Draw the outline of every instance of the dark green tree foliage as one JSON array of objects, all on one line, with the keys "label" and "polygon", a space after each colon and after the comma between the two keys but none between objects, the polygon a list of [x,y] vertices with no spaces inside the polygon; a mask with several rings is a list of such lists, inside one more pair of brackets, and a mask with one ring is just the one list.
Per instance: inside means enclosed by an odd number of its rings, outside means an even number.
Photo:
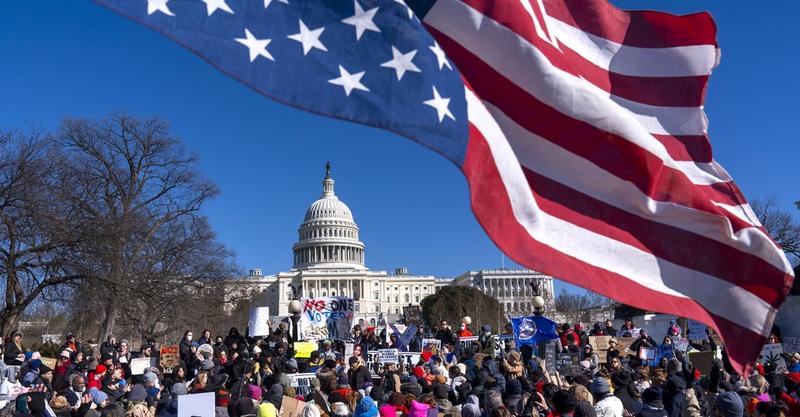
[{"label": "dark green tree foliage", "polygon": [[494,298],[485,294],[481,291],[474,288],[451,285],[442,288],[436,293],[426,297],[421,301],[422,315],[424,322],[429,326],[437,325],[444,319],[455,329],[463,316],[469,316],[472,320],[470,330],[477,335],[477,331],[483,323],[491,325],[494,332],[507,322],[503,309],[499,302]]}]

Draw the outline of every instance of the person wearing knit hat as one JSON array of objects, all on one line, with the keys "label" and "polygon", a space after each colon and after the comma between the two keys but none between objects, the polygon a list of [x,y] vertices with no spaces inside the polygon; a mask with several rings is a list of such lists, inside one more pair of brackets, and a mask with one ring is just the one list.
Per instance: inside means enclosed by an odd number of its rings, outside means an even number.
[{"label": "person wearing knit hat", "polygon": [[346,417],[350,416],[350,411],[346,404],[342,402],[336,402],[331,404],[331,408],[332,416],[341,417]]},{"label": "person wearing knit hat", "polygon": [[378,417],[379,412],[377,407],[374,401],[369,397],[365,397],[360,400],[354,412],[354,417]]},{"label": "person wearing knit hat", "polygon": [[587,401],[578,401],[576,405],[573,413],[573,417],[598,417],[598,415],[595,407]]},{"label": "person wearing knit hat", "polygon": [[589,388],[595,399],[596,400],[595,407],[596,412],[599,417],[619,417],[623,415],[624,409],[622,401],[610,393],[611,387],[605,378],[596,377],[591,383]]},{"label": "person wearing knit hat", "polygon": [[301,413],[301,417],[321,417],[321,413],[319,408],[316,404],[314,400],[313,400],[306,403]]},{"label": "person wearing knit hat", "polygon": [[428,404],[422,403],[412,399],[410,408],[408,413],[408,417],[427,417],[429,408]]},{"label": "person wearing knit hat", "polygon": [[277,417],[277,409],[274,404],[268,402],[264,402],[258,406],[257,413],[257,417]]},{"label": "person wearing knit hat", "polygon": [[636,417],[667,417],[668,413],[664,408],[660,389],[656,388],[646,388],[642,394],[643,407],[636,415]]},{"label": "person wearing knit hat", "polygon": [[93,388],[88,391],[93,403],[100,408],[105,407],[108,403],[108,395],[104,392],[96,388]]},{"label": "person wearing knit hat", "polygon": [[147,400],[147,392],[144,386],[140,384],[136,384],[131,387],[130,391],[129,391],[126,396],[129,402],[143,402]]},{"label": "person wearing knit hat", "polygon": [[716,416],[721,417],[742,417],[744,413],[744,407],[742,399],[736,392],[728,391],[729,392],[720,393],[717,397],[715,401]]}]

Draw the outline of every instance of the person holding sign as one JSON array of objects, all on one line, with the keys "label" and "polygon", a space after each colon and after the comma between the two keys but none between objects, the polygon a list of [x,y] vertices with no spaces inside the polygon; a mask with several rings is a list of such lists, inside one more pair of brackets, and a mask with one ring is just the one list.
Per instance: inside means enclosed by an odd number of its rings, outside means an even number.
[{"label": "person holding sign", "polygon": [[646,330],[642,329],[640,330],[639,337],[631,344],[630,349],[633,352],[639,352],[640,348],[654,348],[658,346],[655,340],[650,336]]}]

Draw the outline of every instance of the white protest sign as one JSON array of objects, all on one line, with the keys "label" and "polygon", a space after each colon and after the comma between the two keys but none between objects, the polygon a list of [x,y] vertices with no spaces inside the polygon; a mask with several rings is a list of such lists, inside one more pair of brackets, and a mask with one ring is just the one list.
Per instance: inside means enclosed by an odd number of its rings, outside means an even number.
[{"label": "white protest sign", "polygon": [[462,346],[464,349],[469,348],[473,341],[477,341],[479,339],[478,336],[471,336],[469,337],[461,337],[459,338],[459,342]]},{"label": "white protest sign", "polygon": [[131,375],[143,375],[146,369],[150,367],[157,367],[157,358],[153,357],[148,358],[135,358],[131,360],[130,367],[131,371]]},{"label": "white protest sign", "polygon": [[688,320],[687,325],[688,330],[687,335],[689,340],[704,340],[708,338],[706,332],[707,326],[700,322],[693,320]]},{"label": "white protest sign", "polygon": [[250,310],[249,320],[248,322],[249,336],[253,337],[258,336],[267,336],[270,334],[269,307],[255,307]]},{"label": "white protest sign", "polygon": [[674,349],[678,351],[685,352],[688,350],[689,344],[689,339],[675,336],[672,337],[672,338]]},{"label": "white protest sign", "polygon": [[301,316],[301,332],[303,340],[317,341],[323,339],[330,339],[347,341],[351,339],[350,331],[354,317],[354,303],[352,298],[346,297],[303,298],[303,306]]},{"label": "white protest sign", "polygon": [[206,393],[190,394],[178,396],[178,417],[215,417],[215,392],[208,392]]},{"label": "white protest sign", "polygon": [[781,355],[784,351],[782,345],[778,343],[774,344],[767,344],[763,345],[761,353],[758,359],[760,363],[764,364],[767,362],[774,362],[776,365],[776,369],[777,373],[784,373],[788,372],[786,363],[784,359]]},{"label": "white protest sign", "polygon": [[398,349],[378,349],[378,362],[381,364],[398,363]]},{"label": "white protest sign", "polygon": [[316,377],[314,373],[297,373],[295,374],[286,374],[289,380],[289,386],[294,387],[297,395],[308,395],[311,391],[311,380]]},{"label": "white protest sign", "polygon": [[638,338],[640,334],[641,330],[640,328],[635,328],[631,329],[619,330],[617,334],[617,337],[627,337]]}]

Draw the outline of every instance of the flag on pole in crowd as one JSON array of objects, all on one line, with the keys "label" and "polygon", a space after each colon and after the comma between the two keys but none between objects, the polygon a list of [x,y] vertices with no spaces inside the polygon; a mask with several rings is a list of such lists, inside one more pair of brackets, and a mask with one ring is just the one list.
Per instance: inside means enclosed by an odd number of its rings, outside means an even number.
[{"label": "flag on pole in crowd", "polygon": [[715,24],[707,13],[678,16],[648,11],[623,12],[604,0],[419,0],[288,1],[216,0],[99,0],[97,1],[174,39],[229,76],[278,101],[307,111],[391,130],[428,147],[454,162],[468,178],[473,212],[492,240],[516,262],[637,307],[685,316],[714,326],[726,342],[732,363],[741,371],[752,364],[792,283],[793,273],[781,249],[771,240],[727,172],[712,158],[703,103],[708,78],[719,57]]},{"label": "flag on pole in crowd", "polygon": [[523,317],[516,317],[511,319],[516,345],[517,347],[525,345],[534,345],[543,341],[555,339],[559,337],[556,331],[556,323],[548,318],[537,316],[527,316]]}]

